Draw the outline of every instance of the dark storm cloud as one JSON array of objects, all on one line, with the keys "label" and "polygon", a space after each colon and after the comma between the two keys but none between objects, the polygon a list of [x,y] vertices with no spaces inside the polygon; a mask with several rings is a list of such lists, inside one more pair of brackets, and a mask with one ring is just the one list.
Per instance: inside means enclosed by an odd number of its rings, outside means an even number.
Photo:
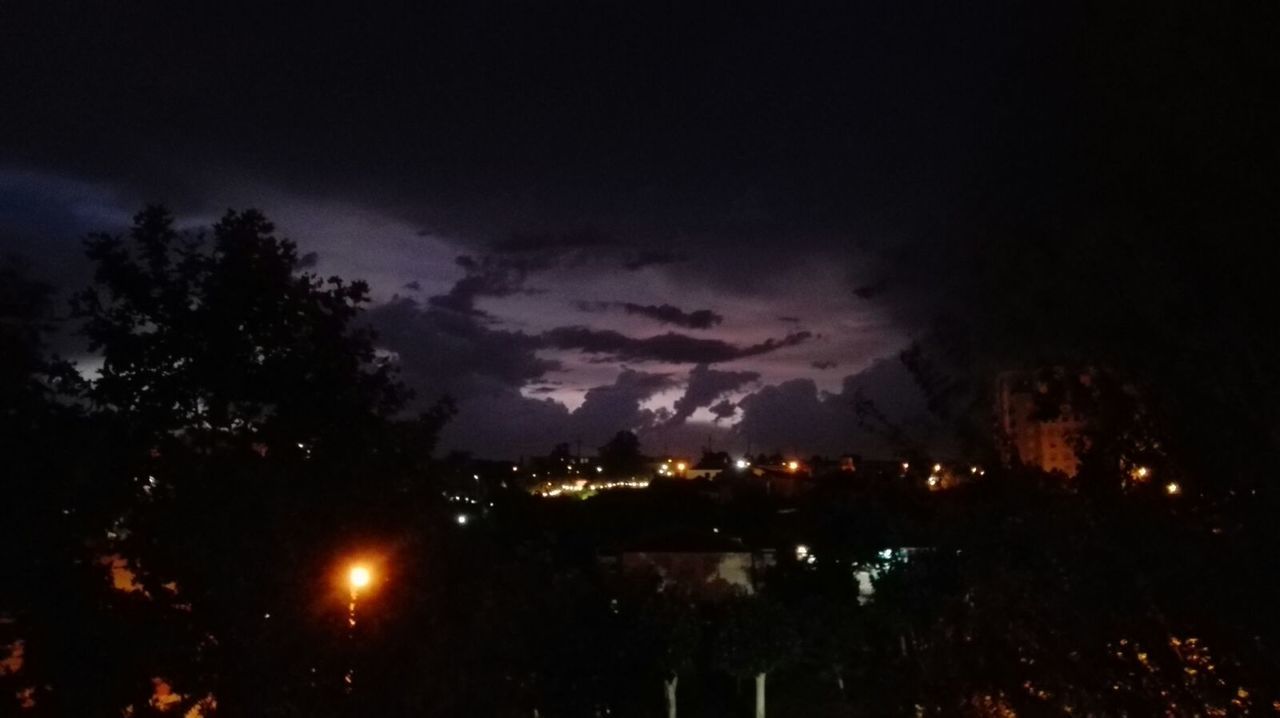
[{"label": "dark storm cloud", "polygon": [[723,371],[711,369],[705,364],[700,364],[690,371],[685,392],[674,404],[674,411],[670,423],[681,423],[690,417],[696,409],[709,405],[725,394],[759,379],[761,374],[751,371]]},{"label": "dark storm cloud", "polygon": [[417,280],[413,280],[403,285],[402,288],[406,290],[413,291],[421,291],[422,287],[421,283]]},{"label": "dark storm cloud", "polygon": [[867,242],[897,244],[961,221],[971,197],[1007,198],[1010,177],[1027,186],[1057,175],[1051,153],[1070,88],[1059,75],[1070,63],[1075,16],[1040,4],[1005,2],[948,6],[922,2],[846,4],[836,12],[710,4],[667,13],[644,4],[579,2],[544,4],[414,6],[409,11],[352,13],[333,7],[300,14],[277,6],[256,8],[250,21],[230,4],[181,6],[157,2],[65,8],[48,3],[8,3],[0,11],[0,66],[11,68],[0,87],[0,159],[110,183],[132,198],[168,200],[182,210],[221,209],[223,193],[249,180],[384,211],[461,243],[516,252],[550,246],[590,249],[594,242],[546,228],[590,227],[614,244],[618,263],[635,270],[688,257],[687,270],[728,287],[740,287],[763,271],[805,260],[814,250],[842,255]]},{"label": "dark storm cloud", "polygon": [[[518,391],[551,368],[536,352],[549,346],[631,361],[720,362],[786,347],[789,338],[751,347],[677,334],[641,338],[569,325],[540,336],[492,330],[476,302],[526,292],[530,273],[570,265],[594,281],[620,268],[669,273],[675,286],[772,297],[769,278],[832,260],[849,271],[847,293],[882,312],[900,336],[932,326],[940,311],[984,327],[988,347],[1013,345],[1011,338],[1072,350],[1082,337],[1140,336],[1176,306],[1233,335],[1206,344],[1241,357],[1232,341],[1274,324],[1266,300],[1225,302],[1250,286],[1269,287],[1275,248],[1245,251],[1243,240],[1277,235],[1274,153],[1275,4],[1257,2],[1253,23],[1238,21],[1223,4],[1172,2],[1159,9],[1013,1],[846,3],[831,11],[793,5],[694,4],[674,12],[641,3],[467,3],[378,12],[322,3],[303,13],[270,3],[246,13],[232,3],[127,3],[0,3],[0,240],[53,268],[58,283],[83,284],[77,235],[124,224],[117,208],[167,200],[183,215],[216,214],[264,186],[388,217],[471,255],[462,281],[424,306],[398,300],[373,312],[422,394],[446,391],[467,397],[475,412],[459,415],[455,437],[487,430],[480,408],[539,441],[560,434],[570,413],[561,404],[524,398]],[[837,450],[851,425],[839,405],[804,382],[756,391],[743,423],[760,446],[807,427]],[[391,265],[412,251],[350,242]],[[776,310],[824,321],[817,298]],[[770,417],[791,399],[804,409],[791,424]],[[553,315],[543,326],[574,323]]]},{"label": "dark storm cloud", "polygon": [[91,276],[80,240],[91,231],[119,231],[129,223],[130,212],[121,209],[115,192],[105,187],[81,181],[71,181],[35,172],[6,169],[0,161],[0,254],[17,253],[30,260],[33,272],[44,281],[62,289],[79,288],[87,284]]},{"label": "dark storm cloud", "polygon": [[721,340],[701,339],[671,332],[655,336],[642,338],[630,337],[612,330],[598,330],[582,326],[567,326],[546,331],[541,337],[548,346],[561,349],[575,349],[592,354],[601,354],[623,361],[658,361],[672,363],[711,364],[764,354],[783,348],[798,345],[812,338],[809,332],[797,332],[780,339],[770,339],[757,344],[741,347]]},{"label": "dark storm cloud", "polygon": [[653,251],[640,251],[624,261],[623,267],[630,271],[636,271],[653,266],[662,266],[685,261],[684,257],[669,252]]},{"label": "dark storm cloud", "polygon": [[495,329],[482,318],[399,297],[369,310],[365,318],[378,334],[377,346],[395,356],[402,380],[414,391],[420,407],[446,395],[454,401],[459,412],[447,426],[441,440],[446,448],[474,451],[487,456],[513,457],[534,452],[545,453],[556,443],[581,440],[594,447],[620,429],[643,430],[667,419],[663,412],[643,408],[641,404],[655,394],[676,385],[676,380],[667,373],[650,373],[624,368],[611,383],[588,388],[583,402],[574,412],[554,400],[529,398],[520,389],[533,383],[532,393],[546,395],[562,389],[557,381],[544,378],[547,373],[561,368],[558,363],[538,357],[536,351],[544,345],[540,337]]},{"label": "dark storm cloud", "polygon": [[641,403],[655,394],[673,385],[672,376],[662,373],[646,373],[624,368],[613,384],[591,388],[586,392],[583,404],[573,413],[574,431],[576,435],[590,434],[592,443],[621,429],[641,429],[652,425],[658,418],[654,411],[641,408]]},{"label": "dark storm cloud", "polygon": [[861,299],[871,299],[883,294],[887,286],[887,282],[882,280],[873,284],[856,287],[853,291],[854,295]]},{"label": "dark storm cloud", "polygon": [[[765,387],[739,400],[742,417],[734,431],[740,438],[761,450],[779,450],[832,455],[850,451],[881,458],[891,458],[904,448],[898,442],[903,441],[945,452],[951,440],[930,415],[919,387],[904,365],[895,358],[877,361],[863,372],[845,377],[840,392],[824,394],[810,379],[796,379]],[[884,427],[871,427],[855,408],[860,401],[868,401],[891,422],[898,436],[890,437]]]},{"label": "dark storm cloud", "polygon": [[592,227],[559,233],[515,233],[510,238],[490,244],[494,253],[506,254],[566,254],[585,249],[594,249],[611,245],[610,239]]},{"label": "dark storm cloud", "polygon": [[642,305],[631,303],[623,303],[622,307],[626,313],[648,317],[662,323],[673,324],[692,329],[707,329],[719,324],[723,321],[723,317],[708,309],[703,309],[687,312],[669,304],[655,305]]},{"label": "dark storm cloud", "polygon": [[574,304],[577,309],[586,312],[600,312],[618,308],[628,314],[643,316],[665,324],[672,324],[691,329],[708,329],[723,322],[723,317],[710,309],[687,311],[669,304],[653,305],[643,305],[627,302],[589,302],[581,301]]},{"label": "dark storm cloud", "polygon": [[814,361],[810,364],[813,368],[821,370],[826,370],[834,368],[838,366],[837,362],[830,360],[817,360],[819,361]]},{"label": "dark storm cloud", "polygon": [[545,454],[556,444],[564,442],[582,442],[585,450],[589,451],[602,444],[619,430],[645,432],[653,429],[666,419],[663,410],[644,409],[641,404],[655,393],[671,386],[673,382],[669,376],[623,369],[612,383],[593,387],[587,391],[582,405],[573,411],[553,400],[528,398],[509,388],[501,388],[464,397],[457,401],[458,414],[445,428],[442,441],[446,447],[474,452],[483,456],[513,458],[523,455]]},{"label": "dark storm cloud", "polygon": [[711,405],[707,409],[713,414],[717,421],[727,420],[733,417],[737,412],[737,405],[727,399]]},{"label": "dark storm cloud", "polygon": [[473,315],[443,310],[433,305],[424,306],[412,299],[400,297],[370,309],[365,317],[377,333],[379,346],[395,354],[404,380],[416,393],[419,401],[429,402],[444,395],[459,399],[479,393],[501,390],[514,390],[558,367],[556,362],[540,358],[535,353],[541,344],[537,338],[520,333],[497,330],[485,325]]},{"label": "dark storm cloud", "polygon": [[531,272],[549,268],[550,259],[515,259],[492,256],[486,256],[479,259],[465,255],[456,258],[456,264],[466,270],[466,275],[454,284],[448,293],[431,297],[429,301],[432,306],[460,313],[481,316],[486,315],[475,307],[476,299],[483,297],[504,297],[528,291],[523,285]]}]

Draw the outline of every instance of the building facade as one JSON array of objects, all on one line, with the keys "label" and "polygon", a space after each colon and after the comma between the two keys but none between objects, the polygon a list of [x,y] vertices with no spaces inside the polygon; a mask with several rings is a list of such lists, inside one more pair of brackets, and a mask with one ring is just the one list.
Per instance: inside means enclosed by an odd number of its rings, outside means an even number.
[{"label": "building facade", "polygon": [[996,388],[996,414],[1006,463],[1017,463],[1073,478],[1079,470],[1079,458],[1076,450],[1086,423],[1075,407],[1067,399],[1060,402],[1055,411],[1046,411],[1045,404],[1050,390],[1048,384],[1034,371],[1009,371],[998,376]]}]

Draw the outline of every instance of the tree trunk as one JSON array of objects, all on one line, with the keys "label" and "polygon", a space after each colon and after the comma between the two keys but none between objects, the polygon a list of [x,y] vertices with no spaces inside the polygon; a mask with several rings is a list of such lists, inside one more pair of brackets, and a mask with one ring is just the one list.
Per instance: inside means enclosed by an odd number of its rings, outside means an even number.
[{"label": "tree trunk", "polygon": [[677,693],[678,675],[672,674],[668,679],[664,681],[664,688],[665,700],[667,711],[667,718],[677,718]]},{"label": "tree trunk", "polygon": [[766,681],[766,673],[761,672],[756,674],[755,679],[756,698],[755,707],[755,718],[765,718],[766,714],[766,695],[765,691]]}]

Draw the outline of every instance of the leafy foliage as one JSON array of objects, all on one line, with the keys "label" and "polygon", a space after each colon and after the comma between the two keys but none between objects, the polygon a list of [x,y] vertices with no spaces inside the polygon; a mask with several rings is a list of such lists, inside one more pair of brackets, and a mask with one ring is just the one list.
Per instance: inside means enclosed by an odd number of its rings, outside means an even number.
[{"label": "leafy foliage", "polygon": [[96,269],[94,286],[75,297],[76,314],[104,368],[86,393],[94,420],[115,431],[114,462],[100,467],[98,481],[124,489],[103,550],[123,557],[137,584],[131,599],[153,630],[138,631],[128,640],[151,657],[152,670],[194,701],[211,694],[231,713],[312,706],[318,710],[339,684],[332,672],[343,649],[330,644],[342,604],[329,579],[342,552],[377,544],[381,533],[402,526],[409,510],[430,508],[416,478],[446,412],[437,411],[410,422],[393,420],[407,397],[389,363],[375,355],[372,333],[355,324],[368,287],[334,278],[323,280],[302,272],[293,242],[276,237],[272,226],[258,211],[229,212],[213,227],[211,240],[178,232],[168,211],[152,206],[138,215],[128,238],[94,235],[86,246]]}]

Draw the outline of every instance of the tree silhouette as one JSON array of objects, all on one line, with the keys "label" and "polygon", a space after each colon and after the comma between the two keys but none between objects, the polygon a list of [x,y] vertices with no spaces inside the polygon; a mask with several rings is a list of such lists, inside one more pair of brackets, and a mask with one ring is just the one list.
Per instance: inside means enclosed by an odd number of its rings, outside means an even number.
[{"label": "tree silhouette", "polygon": [[242,714],[310,705],[320,713],[334,708],[325,694],[339,683],[324,653],[341,598],[330,586],[335,562],[342,554],[369,544],[415,504],[404,497],[444,415],[436,412],[409,424],[392,422],[407,397],[388,363],[375,355],[372,333],[356,324],[367,286],[303,273],[293,242],[275,236],[273,226],[257,211],[229,212],[212,228],[211,238],[179,233],[168,210],[151,206],[137,216],[128,237],[93,235],[86,245],[95,267],[95,284],[76,297],[75,308],[93,348],[103,356],[103,369],[87,394],[94,414],[120,428],[131,500],[111,548],[129,560],[156,619],[170,627],[151,649],[166,659],[155,669],[189,699],[214,694],[223,710]]},{"label": "tree silhouette", "polygon": [[618,432],[604,445],[599,448],[599,458],[604,469],[612,476],[627,476],[642,473],[644,459],[641,453],[639,440],[634,432],[624,430]]},{"label": "tree silhouette", "polygon": [[680,676],[692,668],[701,643],[702,626],[695,607],[689,597],[672,588],[659,592],[655,591],[636,597],[626,607],[632,619],[630,627],[632,634],[626,638],[633,652],[638,654],[644,676],[655,675],[661,679],[667,718],[676,718],[678,711],[678,689]]},{"label": "tree silhouette", "polygon": [[0,564],[5,567],[0,587],[0,659],[0,714],[26,703],[28,715],[104,714],[118,710],[132,697],[140,664],[144,659],[129,640],[137,602],[132,597],[111,590],[107,570],[99,560],[102,537],[121,501],[122,482],[106,481],[101,472],[113,465],[112,447],[116,438],[111,427],[87,418],[78,402],[84,386],[71,364],[49,355],[45,341],[59,323],[51,308],[52,289],[31,278],[26,264],[14,257],[0,261],[0,455],[4,456],[0,519],[11,538],[0,544]]},{"label": "tree silhouette", "polygon": [[716,662],[724,670],[737,678],[752,678],[755,686],[755,718],[766,718],[766,681],[769,673],[793,660],[799,651],[799,637],[792,617],[782,604],[770,598],[758,596],[742,596],[728,603],[720,621],[716,644]]}]

